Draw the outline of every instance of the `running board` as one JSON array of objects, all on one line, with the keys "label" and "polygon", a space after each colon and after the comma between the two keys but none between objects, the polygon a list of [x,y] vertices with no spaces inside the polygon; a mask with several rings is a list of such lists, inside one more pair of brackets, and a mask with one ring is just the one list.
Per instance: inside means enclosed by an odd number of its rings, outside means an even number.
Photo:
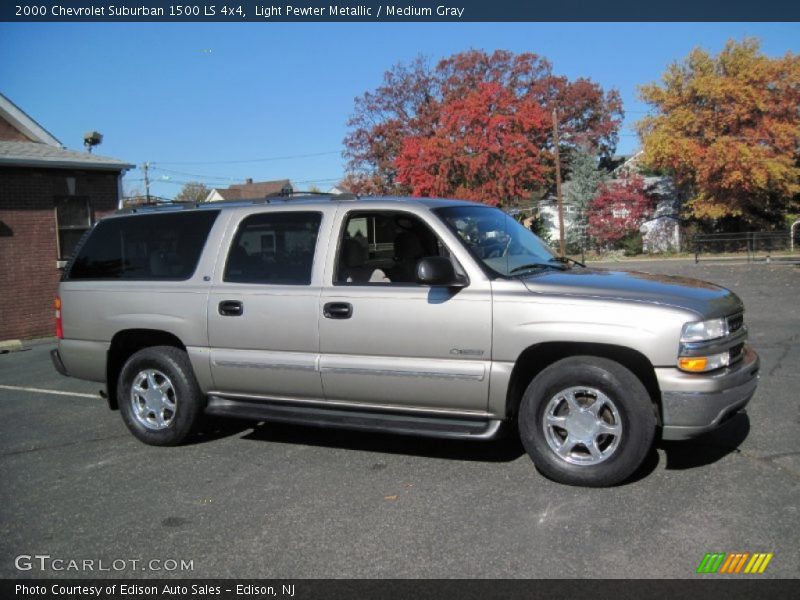
[{"label": "running board", "polygon": [[208,403],[205,412],[210,415],[265,421],[297,424],[328,428],[354,429],[367,431],[441,438],[484,440],[494,439],[503,421],[495,419],[475,419],[423,416],[383,412],[300,406],[268,402],[230,399],[212,395],[208,399]]}]

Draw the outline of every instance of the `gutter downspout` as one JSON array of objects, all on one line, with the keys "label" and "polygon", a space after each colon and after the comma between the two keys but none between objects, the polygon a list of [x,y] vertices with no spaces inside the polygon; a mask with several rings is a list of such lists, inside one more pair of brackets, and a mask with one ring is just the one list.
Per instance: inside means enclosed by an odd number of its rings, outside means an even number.
[{"label": "gutter downspout", "polygon": [[126,170],[121,170],[118,174],[117,180],[118,186],[118,204],[117,209],[120,210],[123,208],[123,184],[122,180]]}]

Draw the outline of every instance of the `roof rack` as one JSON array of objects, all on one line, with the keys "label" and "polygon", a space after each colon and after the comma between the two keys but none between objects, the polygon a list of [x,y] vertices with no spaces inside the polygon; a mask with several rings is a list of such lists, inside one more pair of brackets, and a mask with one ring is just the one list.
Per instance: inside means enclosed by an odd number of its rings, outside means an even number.
[{"label": "roof rack", "polygon": [[346,200],[359,199],[358,195],[350,193],[336,193],[316,191],[292,191],[291,193],[275,192],[269,194],[264,198],[271,199],[278,199],[282,198],[286,200],[307,196],[324,196],[329,197],[333,200]]},{"label": "roof rack", "polygon": [[352,200],[360,199],[358,195],[349,193],[337,194],[318,192],[294,192],[290,195],[278,193],[272,194],[259,198],[223,200],[208,202],[192,202],[158,201],[135,205],[117,210],[115,214],[127,214],[194,209],[210,209],[226,207],[242,207],[263,204],[270,204],[277,201],[289,202],[297,198],[321,196],[329,197],[331,201]]},{"label": "roof rack", "polygon": [[195,208],[198,203],[190,202],[158,201],[138,204],[120,209],[116,211],[116,214],[128,214],[142,212],[150,212],[164,210],[180,210],[188,208]]}]

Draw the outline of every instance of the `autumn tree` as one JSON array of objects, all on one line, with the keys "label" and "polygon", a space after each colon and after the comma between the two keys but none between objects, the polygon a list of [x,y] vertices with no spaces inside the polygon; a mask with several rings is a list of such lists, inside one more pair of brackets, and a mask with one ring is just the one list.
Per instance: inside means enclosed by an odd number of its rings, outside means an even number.
[{"label": "autumn tree", "polygon": [[176,202],[190,202],[195,203],[200,202],[204,202],[208,196],[210,189],[202,183],[198,182],[189,182],[184,185],[180,191],[175,197],[173,201]]},{"label": "autumn tree", "polygon": [[[407,168],[410,149],[403,143],[408,137],[419,143],[424,139],[436,137],[443,126],[443,114],[451,119],[455,104],[481,90],[485,100],[487,83],[502,88],[515,103],[527,106],[535,104],[548,116],[554,107],[559,109],[562,151],[589,142],[605,153],[613,153],[622,116],[619,94],[613,90],[606,92],[598,85],[586,79],[569,80],[565,77],[554,75],[549,61],[532,53],[517,54],[499,50],[490,54],[479,50],[470,50],[444,59],[432,67],[421,57],[410,64],[398,64],[388,71],[379,87],[356,99],[354,112],[348,123],[350,131],[344,141],[350,181],[356,192],[364,192],[360,184],[376,193],[402,193],[411,191],[409,185],[397,179],[399,157],[404,151]],[[546,131],[540,140],[537,130],[535,142],[539,144],[539,156],[544,166],[552,165],[552,131]],[[468,182],[453,181],[451,189],[468,189]],[[545,175],[550,183],[553,175],[548,171]]]},{"label": "autumn tree", "polygon": [[379,176],[373,173],[354,172],[350,172],[336,185],[341,189],[364,196],[373,196],[387,193],[383,182]]},{"label": "autumn tree", "polygon": [[397,182],[409,187],[415,196],[448,196],[481,201],[495,206],[503,200],[521,198],[529,188],[543,184],[549,169],[545,165],[541,155],[549,127],[549,117],[539,104],[531,99],[518,97],[511,91],[498,83],[480,83],[475,90],[442,103],[439,110],[439,123],[431,135],[407,136],[403,141],[399,155],[396,160]]},{"label": "autumn tree", "polygon": [[639,231],[640,226],[653,208],[653,202],[645,193],[645,180],[636,174],[627,178],[610,182],[600,186],[597,194],[590,204],[588,223],[590,235],[602,245],[608,246],[618,242],[624,238]]},{"label": "autumn tree", "polygon": [[696,48],[683,61],[670,65],[659,83],[642,86],[639,91],[642,99],[652,105],[656,114],[643,119],[637,124],[644,148],[644,162],[652,167],[670,170],[679,185],[691,190],[692,195],[687,205],[690,215],[700,219],[739,218],[747,223],[763,225],[778,222],[800,188],[800,57],[789,53],[779,58],[770,58],[761,53],[757,40],[747,39],[740,43],[730,41],[716,57]]},{"label": "autumn tree", "polygon": [[382,194],[407,191],[396,185],[394,162],[401,149],[403,137],[432,133],[438,94],[438,86],[429,67],[421,56],[408,65],[400,63],[384,74],[383,84],[375,90],[355,99],[355,111],[346,124],[351,130],[344,140],[348,174],[346,178],[349,186],[355,193],[368,194]]}]

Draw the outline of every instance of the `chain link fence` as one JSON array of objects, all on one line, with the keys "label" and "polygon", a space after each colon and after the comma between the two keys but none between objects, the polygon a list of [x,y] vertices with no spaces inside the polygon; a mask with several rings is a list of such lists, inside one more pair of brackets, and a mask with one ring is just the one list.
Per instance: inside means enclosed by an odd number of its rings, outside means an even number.
[{"label": "chain link fence", "polygon": [[756,232],[697,234],[693,237],[691,245],[695,256],[695,263],[699,262],[701,254],[745,253],[749,262],[761,255],[766,257],[776,252],[786,252],[794,249],[790,231],[770,231],[766,232]]}]

